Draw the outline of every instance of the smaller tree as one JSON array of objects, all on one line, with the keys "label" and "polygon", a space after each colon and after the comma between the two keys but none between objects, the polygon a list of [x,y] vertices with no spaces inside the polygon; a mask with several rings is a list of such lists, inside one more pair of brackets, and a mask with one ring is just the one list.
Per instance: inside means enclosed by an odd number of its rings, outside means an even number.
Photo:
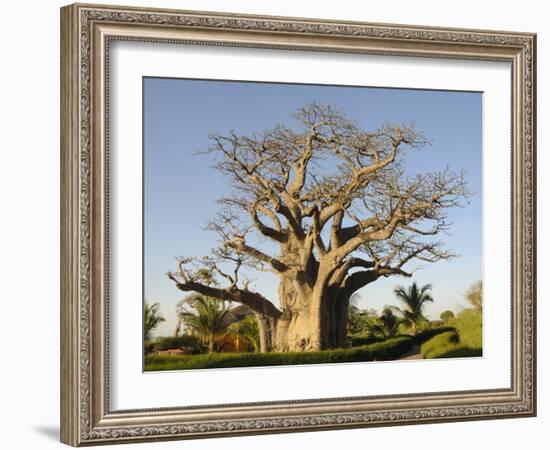
[{"label": "smaller tree", "polygon": [[150,305],[145,301],[143,312],[143,317],[144,341],[146,342],[151,340],[153,331],[160,323],[165,321],[164,317],[158,312],[160,307],[159,303],[155,303]]},{"label": "smaller tree", "polygon": [[375,330],[385,338],[389,338],[394,337],[398,334],[399,327],[403,321],[403,319],[394,314],[394,313],[390,307],[385,307],[381,315],[378,320],[378,324],[375,326]]},{"label": "smaller tree", "polygon": [[404,308],[393,307],[393,309],[401,313],[404,321],[408,323],[411,326],[413,334],[417,334],[418,325],[426,320],[423,314],[423,308],[426,302],[434,302],[430,292],[432,288],[432,284],[426,284],[419,289],[415,281],[409,288],[398,286],[394,289],[394,293],[398,299],[404,304]]},{"label": "smaller tree", "polygon": [[260,350],[259,327],[257,318],[252,315],[246,317],[238,322],[234,323],[232,326],[234,332],[252,347],[254,352],[259,352]]},{"label": "smaller tree", "polygon": [[482,292],[483,288],[481,279],[471,285],[469,289],[467,290],[466,294],[466,298],[475,310],[482,311],[482,296],[483,298]]},{"label": "smaller tree", "polygon": [[356,293],[351,296],[351,298],[347,313],[347,331],[348,335],[357,335],[367,333],[372,335],[373,331],[372,325],[378,320],[378,312],[374,309],[361,309],[358,305],[360,294]]},{"label": "smaller tree", "polygon": [[350,335],[362,335],[363,337],[376,335],[378,331],[377,327],[379,324],[379,319],[377,311],[374,309],[364,309],[362,310],[356,307],[351,307],[350,310],[348,330]]},{"label": "smaller tree", "polygon": [[209,354],[213,352],[216,339],[226,334],[231,323],[228,316],[229,311],[221,301],[212,298],[198,294],[193,294],[180,301],[176,307],[176,311],[179,319],[183,326],[191,331],[191,333],[199,337],[207,346]]},{"label": "smaller tree", "polygon": [[451,310],[447,310],[443,312],[442,312],[440,316],[440,318],[443,322],[447,324],[448,323],[453,319],[455,318],[455,314]]}]

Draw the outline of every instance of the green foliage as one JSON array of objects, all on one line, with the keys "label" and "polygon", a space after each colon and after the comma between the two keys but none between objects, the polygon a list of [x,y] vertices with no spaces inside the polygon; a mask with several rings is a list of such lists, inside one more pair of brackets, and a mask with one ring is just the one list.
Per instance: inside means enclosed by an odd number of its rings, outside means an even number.
[{"label": "green foliage", "polygon": [[402,321],[399,327],[399,334],[404,335],[413,335],[413,328],[410,322],[406,320],[402,320]]},{"label": "green foliage", "polygon": [[453,311],[449,310],[445,310],[447,311],[442,312],[440,316],[441,320],[446,323],[448,323],[453,319],[455,318]]},{"label": "green foliage", "polygon": [[213,352],[216,339],[225,335],[231,322],[228,319],[229,310],[225,306],[224,302],[216,299],[197,294],[193,294],[178,304],[177,309],[178,317],[185,327],[194,334],[200,337],[207,346],[209,352]]},{"label": "green foliage", "polygon": [[160,306],[158,302],[150,305],[146,302],[145,302],[143,310],[143,323],[144,341],[146,342],[151,340],[152,336],[152,332],[160,323],[165,321],[164,317],[160,316],[159,310]]},{"label": "green foliage", "polygon": [[355,347],[367,345],[386,340],[382,337],[378,336],[372,336],[359,334],[357,335],[353,335],[348,337],[348,340],[351,347]]},{"label": "green foliage", "polygon": [[155,342],[153,341],[145,341],[144,344],[144,352],[146,355],[151,353],[155,351]]},{"label": "green foliage", "polygon": [[387,338],[394,337],[398,334],[399,328],[403,320],[399,317],[394,314],[392,310],[388,307],[385,307],[382,314],[378,319],[378,323],[374,325],[374,330],[381,335]]},{"label": "green foliage", "polygon": [[482,348],[482,310],[466,309],[458,314],[456,318],[452,323],[458,333],[462,345],[474,348]]},{"label": "green foliage", "polygon": [[415,282],[408,288],[399,285],[394,289],[394,293],[398,299],[404,304],[403,308],[394,307],[394,309],[398,311],[403,315],[404,321],[407,321],[411,326],[413,334],[417,333],[418,328],[425,326],[427,321],[423,314],[423,307],[426,302],[434,302],[430,292],[432,287],[431,284],[427,284],[419,288]]},{"label": "green foliage", "polygon": [[434,356],[434,358],[448,358],[469,357],[482,357],[482,348],[472,348],[458,345],[448,350],[444,353],[438,356]]},{"label": "green foliage", "polygon": [[[432,328],[424,330],[418,333],[414,336],[404,335],[397,335],[400,337],[408,337],[412,339],[414,344],[421,344],[425,342],[435,336],[442,333],[449,332],[456,332],[455,328],[451,327],[439,327],[437,328]],[[379,336],[373,336],[355,335],[349,337],[350,345],[353,347],[363,346],[379,342],[383,342],[387,340],[383,337]]]},{"label": "green foliage", "polygon": [[481,311],[482,309],[483,286],[481,279],[470,286],[468,290],[465,295],[467,300],[472,306],[476,310]]},{"label": "green foliage", "polygon": [[153,351],[162,351],[170,349],[185,349],[189,350],[192,354],[204,352],[205,348],[198,337],[190,335],[184,335],[180,336],[158,337],[153,343]]},{"label": "green foliage", "polygon": [[[352,306],[353,312],[350,316],[351,321],[348,324],[349,339],[351,346],[363,345],[388,338],[397,336],[399,334],[400,326],[404,321],[394,313],[390,307],[385,307],[380,317],[375,310],[359,310],[356,306]],[[359,344],[356,342],[362,342]]]},{"label": "green foliage", "polygon": [[421,353],[424,358],[448,358],[457,357],[482,356],[482,315],[481,310],[467,309],[459,313],[456,318],[450,321],[456,331],[450,331],[436,336],[426,341],[421,347]]},{"label": "green foliage", "polygon": [[266,366],[283,365],[310,364],[393,360],[411,350],[414,340],[410,337],[398,337],[368,345],[347,349],[337,349],[311,352],[261,353],[215,353],[200,355],[149,355],[145,357],[145,370],[150,371],[196,369],[234,367]]},{"label": "green foliage", "polygon": [[374,334],[373,327],[378,322],[378,316],[376,310],[372,309],[368,309],[362,310],[352,303],[348,310],[348,334],[353,335],[370,335]]},{"label": "green foliage", "polygon": [[235,323],[231,326],[231,330],[245,340],[252,348],[254,352],[259,352],[260,348],[259,327],[257,318],[253,315],[251,315],[246,317],[240,321]]},{"label": "green foliage", "polygon": [[452,331],[443,333],[439,334],[430,339],[421,346],[421,352],[422,357],[426,359],[442,357],[446,353],[457,348],[458,336],[456,332]]},{"label": "green foliage", "polygon": [[436,328],[432,328],[424,330],[420,332],[413,337],[415,344],[422,344],[427,341],[431,339],[435,336],[442,335],[440,334],[451,332],[456,334],[456,331],[454,327],[440,327]]}]

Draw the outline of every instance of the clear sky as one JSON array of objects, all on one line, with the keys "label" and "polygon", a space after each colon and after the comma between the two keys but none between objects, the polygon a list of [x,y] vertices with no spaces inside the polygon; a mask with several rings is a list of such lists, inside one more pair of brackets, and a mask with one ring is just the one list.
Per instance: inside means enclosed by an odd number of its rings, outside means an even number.
[{"label": "clear sky", "polygon": [[[213,168],[212,155],[197,155],[196,151],[208,148],[210,134],[234,130],[240,135],[271,128],[279,122],[293,127],[296,122],[289,116],[300,107],[313,101],[335,105],[357,121],[360,126],[373,131],[384,122],[415,123],[417,128],[425,133],[432,144],[419,151],[407,151],[405,159],[408,173],[420,173],[443,169],[448,165],[453,171],[465,170],[469,191],[473,193],[465,207],[453,209],[448,215],[453,224],[449,233],[438,238],[460,256],[450,261],[423,264],[423,269],[416,271],[413,278],[391,277],[372,283],[360,291],[359,307],[380,309],[389,304],[397,304],[392,289],[399,284],[407,285],[413,281],[423,284],[432,282],[434,302],[426,307],[426,315],[434,320],[445,309],[457,310],[466,305],[463,294],[471,284],[482,277],[482,93],[359,87],[330,86],[173,79],[144,78],[144,296],[149,303],[159,302],[166,321],[156,330],[155,335],[171,335],[175,327],[175,304],[187,294],[177,290],[165,273],[176,268],[176,256],[206,256],[215,244],[216,236],[202,228],[218,209],[217,200],[231,189],[228,180]],[[252,274],[255,289],[277,304],[277,276],[268,273]]]}]

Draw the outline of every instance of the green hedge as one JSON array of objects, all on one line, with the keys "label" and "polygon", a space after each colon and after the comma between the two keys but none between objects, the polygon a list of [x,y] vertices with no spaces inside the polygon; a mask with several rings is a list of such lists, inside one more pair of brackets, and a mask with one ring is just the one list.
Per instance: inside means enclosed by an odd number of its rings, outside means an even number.
[{"label": "green hedge", "polygon": [[145,371],[152,371],[239,367],[287,365],[370,361],[393,360],[411,350],[414,340],[410,337],[398,337],[360,347],[309,352],[290,352],[280,353],[276,352],[266,353],[217,353],[197,355],[146,355],[145,360]]},{"label": "green hedge", "polygon": [[449,321],[456,330],[456,334],[443,334],[430,339],[421,346],[421,353],[424,358],[443,358],[466,357],[482,356],[482,315],[481,311],[473,309],[465,309],[458,314],[456,318]]},{"label": "green hedge", "polygon": [[381,337],[373,336],[355,335],[351,335],[353,336],[349,336],[348,340],[351,347],[355,347],[369,345],[375,343],[384,341],[385,339]]},{"label": "green hedge", "polygon": [[482,348],[473,348],[465,346],[458,345],[453,348],[435,357],[436,358],[447,358],[470,357],[482,357]]},{"label": "green hedge", "polygon": [[449,331],[444,333],[439,334],[431,339],[430,339],[423,344],[422,343],[420,353],[424,359],[435,358],[441,357],[441,355],[455,349],[457,345],[458,339],[458,334],[454,331]]},{"label": "green hedge", "polygon": [[162,337],[157,339],[155,343],[157,351],[170,349],[177,348],[187,347],[192,348],[201,348],[202,346],[200,339],[198,337],[190,335],[184,335],[182,336],[178,336]]},{"label": "green hedge", "polygon": [[[454,327],[447,326],[443,327],[432,328],[422,331],[417,334],[413,336],[407,335],[400,335],[395,337],[408,337],[412,338],[414,343],[419,345],[427,341],[433,337],[439,334],[452,331],[452,332],[456,331]],[[354,347],[369,345],[374,343],[381,342],[387,340],[381,337],[373,336],[367,336],[359,334],[349,336],[349,341],[351,346]]]},{"label": "green hedge", "polygon": [[482,315],[481,311],[470,309],[465,309],[459,313],[457,317],[452,321],[457,331],[460,339],[460,343],[468,347],[481,349],[482,345]]},{"label": "green hedge", "polygon": [[444,333],[451,332],[455,333],[456,331],[454,327],[439,327],[425,330],[419,333],[413,337],[415,344],[419,345],[424,343],[436,336]]},{"label": "green hedge", "polygon": [[186,348],[190,352],[194,354],[203,352],[205,349],[198,337],[189,335],[185,335],[181,336],[175,336],[157,337],[154,341],[146,342],[144,346],[145,354],[171,349],[179,349]]},{"label": "green hedge", "polygon": [[481,346],[474,346],[468,345],[469,339],[467,338],[465,343],[462,339],[462,335],[456,332],[446,332],[436,336],[421,345],[421,356],[426,359],[440,358],[473,357],[482,356],[482,350]]}]

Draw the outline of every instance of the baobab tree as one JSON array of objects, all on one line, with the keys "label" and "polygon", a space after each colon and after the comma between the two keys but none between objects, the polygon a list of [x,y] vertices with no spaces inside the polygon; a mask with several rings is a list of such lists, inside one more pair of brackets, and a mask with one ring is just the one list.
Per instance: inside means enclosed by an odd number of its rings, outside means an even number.
[{"label": "baobab tree", "polygon": [[[167,273],[181,291],[196,291],[211,298],[242,303],[256,312],[259,321],[261,350],[294,351],[315,350],[345,345],[349,300],[356,291],[380,278],[395,275],[412,276],[408,268],[413,260],[435,262],[453,255],[433,238],[449,227],[447,215],[449,209],[460,204],[466,195],[464,175],[444,168],[440,171],[413,175],[406,173],[403,155],[406,149],[420,149],[429,142],[413,125],[385,124],[375,131],[362,130],[355,121],[333,106],[313,103],[299,109],[294,115],[300,127],[276,126],[272,129],[245,136],[233,132],[210,136],[212,144],[206,152],[214,156],[218,171],[229,178],[234,192],[219,200],[222,209],[207,227],[219,236],[219,245],[203,258],[180,258],[177,271]],[[250,282],[242,274],[243,267],[274,272],[279,278],[278,305],[252,289]]]}]

